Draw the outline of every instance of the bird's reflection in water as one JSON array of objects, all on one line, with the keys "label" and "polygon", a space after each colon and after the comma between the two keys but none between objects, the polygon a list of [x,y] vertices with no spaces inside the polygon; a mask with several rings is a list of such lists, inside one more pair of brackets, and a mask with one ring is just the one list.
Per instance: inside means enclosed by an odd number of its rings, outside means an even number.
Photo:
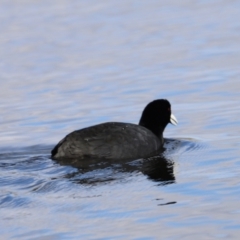
[{"label": "bird's reflection in water", "polygon": [[174,162],[171,160],[166,158],[164,154],[160,154],[160,155],[146,159],[132,160],[118,160],[90,159],[66,159],[58,160],[58,163],[62,165],[69,165],[74,167],[79,170],[75,172],[64,176],[71,180],[80,184],[94,185],[111,182],[115,180],[120,181],[126,181],[129,175],[132,177],[140,173],[146,175],[149,179],[154,181],[159,182],[159,185],[163,185],[170,184],[175,182],[174,169]]},{"label": "bird's reflection in water", "polygon": [[147,175],[149,179],[159,182],[162,185],[170,184],[175,182],[174,169],[174,163],[172,160],[168,159],[162,155],[159,155],[142,161],[142,166],[140,170],[143,174]]}]

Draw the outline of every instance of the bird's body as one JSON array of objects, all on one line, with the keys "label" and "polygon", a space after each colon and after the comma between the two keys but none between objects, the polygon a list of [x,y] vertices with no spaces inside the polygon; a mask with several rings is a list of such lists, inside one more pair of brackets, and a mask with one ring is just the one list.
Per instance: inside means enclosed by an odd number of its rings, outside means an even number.
[{"label": "bird's body", "polygon": [[135,124],[115,122],[107,122],[109,123],[104,123],[90,127],[75,131],[66,136],[52,151],[53,157],[55,159],[67,157],[70,158],[78,158],[78,159],[90,157],[94,158],[117,159],[137,159],[139,156],[144,157],[148,157],[152,155],[157,153],[160,149],[162,145],[162,141],[149,130],[146,128]]},{"label": "bird's body", "polygon": [[163,132],[166,126],[170,122],[176,125],[177,121],[176,119],[171,113],[171,108],[170,103],[166,100],[155,100],[147,105],[142,114],[139,125],[130,123],[110,122],[100,124],[75,131],[69,134],[56,145],[52,151],[52,158],[56,160],[66,158],[72,159],[73,158],[79,160],[87,158],[102,158],[111,160],[116,159],[134,159],[150,157],[157,154],[160,150],[163,144]]}]

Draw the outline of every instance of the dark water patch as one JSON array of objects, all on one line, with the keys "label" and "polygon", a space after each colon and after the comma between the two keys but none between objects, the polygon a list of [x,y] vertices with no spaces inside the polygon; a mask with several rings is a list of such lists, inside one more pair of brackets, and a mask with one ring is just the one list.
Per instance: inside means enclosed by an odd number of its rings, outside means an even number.
[{"label": "dark water patch", "polygon": [[62,191],[66,186],[67,185],[61,182],[62,181],[58,181],[50,179],[47,181],[43,182],[39,182],[33,185],[28,187],[33,192],[40,193],[44,193],[55,192]]},{"label": "dark water patch", "polygon": [[[5,149],[3,154],[1,153],[0,165],[1,169],[1,174],[0,179],[1,185],[4,189],[11,188],[16,190],[14,191],[22,191],[29,194],[30,192],[41,193],[61,191],[62,188],[67,188],[67,184],[63,183],[64,176],[69,173],[76,171],[71,167],[62,167],[57,164],[50,159],[49,150],[52,147],[40,146],[29,146],[31,147],[18,148],[14,150]],[[21,204],[18,200],[15,204]]]},{"label": "dark water patch", "polygon": [[0,208],[14,208],[19,207],[17,208],[27,207],[31,202],[31,200],[27,197],[22,197],[17,195],[19,194],[9,193],[5,193],[4,195],[0,196]]},{"label": "dark water patch", "polygon": [[159,204],[157,205],[159,206],[163,206],[167,205],[176,204],[178,202],[172,201],[174,202],[170,202]]}]

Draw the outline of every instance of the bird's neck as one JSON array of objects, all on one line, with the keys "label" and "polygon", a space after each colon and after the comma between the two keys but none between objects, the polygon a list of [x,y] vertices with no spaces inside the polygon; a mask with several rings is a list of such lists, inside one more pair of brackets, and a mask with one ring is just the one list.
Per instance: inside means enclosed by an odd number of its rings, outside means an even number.
[{"label": "bird's neck", "polygon": [[139,125],[144,127],[148,129],[154,133],[160,140],[163,144],[163,132],[165,128],[165,127],[160,126],[156,124],[149,124],[144,122],[140,120]]}]

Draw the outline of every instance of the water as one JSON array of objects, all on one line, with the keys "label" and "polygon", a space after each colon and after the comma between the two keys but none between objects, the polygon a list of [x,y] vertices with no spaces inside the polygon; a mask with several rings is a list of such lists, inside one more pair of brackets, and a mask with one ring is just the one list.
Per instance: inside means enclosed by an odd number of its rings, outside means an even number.
[{"label": "water", "polygon": [[[239,107],[240,75],[240,5],[238,1],[126,1],[26,1],[1,1],[0,6],[1,29],[0,46],[1,115],[0,120],[0,239],[199,239],[238,239],[240,231],[240,210],[239,206],[240,188],[240,137]],[[150,101],[159,98],[166,98],[171,101],[173,112],[180,122],[177,127],[168,125],[164,136],[168,138],[163,155],[156,158],[123,162],[84,162],[76,166],[56,163],[50,159],[50,151],[59,140],[71,131],[106,121],[138,122],[143,107]]]}]

